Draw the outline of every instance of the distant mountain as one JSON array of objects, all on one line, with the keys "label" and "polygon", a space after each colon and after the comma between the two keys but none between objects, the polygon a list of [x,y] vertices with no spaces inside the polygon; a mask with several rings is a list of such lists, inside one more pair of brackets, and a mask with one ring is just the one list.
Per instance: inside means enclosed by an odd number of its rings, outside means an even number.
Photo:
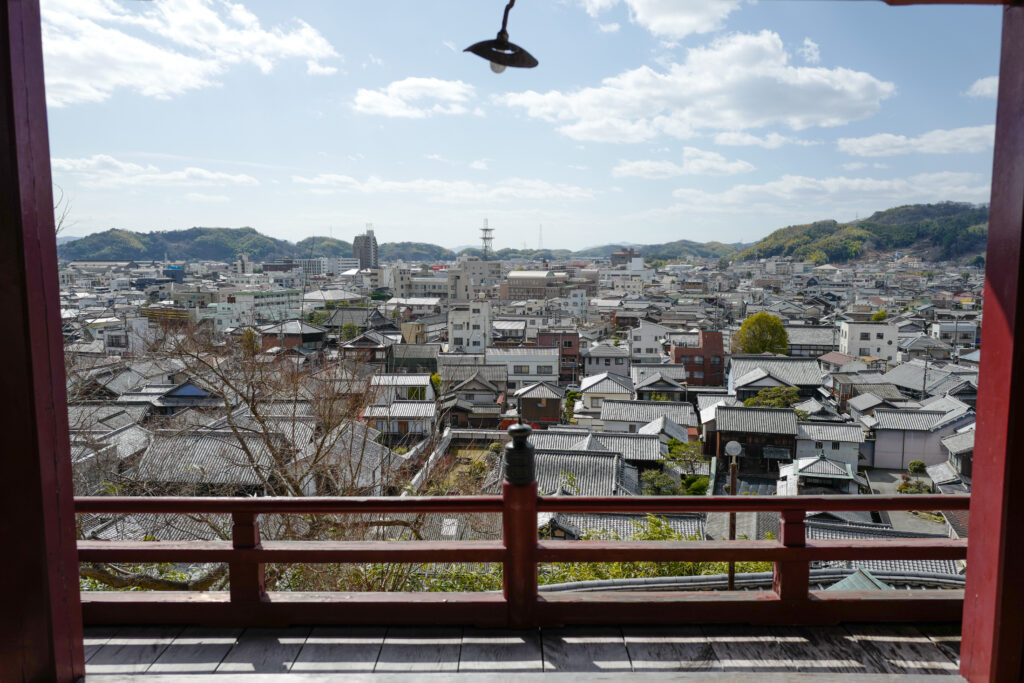
[{"label": "distant mountain", "polygon": [[[926,258],[942,260],[980,254],[986,246],[988,207],[949,202],[936,204],[903,206],[875,213],[868,218],[844,224],[829,220],[783,228],[755,243],[700,242],[680,240],[659,244],[610,244],[574,251],[563,249],[501,249],[494,252],[495,259],[550,259],[606,257],[628,245],[650,260],[708,260],[788,256],[820,262],[839,262],[896,250],[912,252]],[[350,242],[322,236],[308,237],[296,243],[269,237],[250,227],[236,228],[195,227],[191,229],[144,233],[115,229],[58,242],[58,253],[62,260],[157,260],[162,259],[235,261],[243,252],[256,262],[285,258],[352,256]],[[380,244],[379,257],[382,262],[401,260],[411,264],[455,260],[457,252],[431,243],[401,242]],[[460,248],[459,255],[482,256],[480,247]]]},{"label": "distant mountain", "polygon": [[747,259],[775,256],[789,256],[821,263],[846,261],[897,250],[912,252],[931,260],[945,260],[973,256],[985,252],[987,237],[988,207],[964,203],[945,202],[936,204],[908,205],[877,212],[868,218],[844,224],[829,219],[809,224],[791,226],[778,230],[741,252],[740,258]]}]

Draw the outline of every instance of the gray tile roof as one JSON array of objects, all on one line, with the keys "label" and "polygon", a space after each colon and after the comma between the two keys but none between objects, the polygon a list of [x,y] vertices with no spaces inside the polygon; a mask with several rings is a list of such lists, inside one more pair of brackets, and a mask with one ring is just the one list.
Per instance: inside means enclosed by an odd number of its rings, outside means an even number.
[{"label": "gray tile roof", "polygon": [[837,328],[826,326],[812,326],[794,325],[785,327],[790,345],[834,346],[838,346],[838,332]]},{"label": "gray tile roof", "polygon": [[629,349],[627,343],[617,347],[611,344],[602,343],[586,349],[581,350],[581,355],[586,357],[605,358],[619,357],[624,358],[629,356]]},{"label": "gray tile roof", "polygon": [[970,430],[944,437],[941,442],[948,451],[953,454],[960,454],[974,451],[975,429]]},{"label": "gray tile roof", "polygon": [[395,386],[408,387],[425,386],[430,385],[430,374],[382,373],[376,373],[371,380],[371,386]]},{"label": "gray tile roof", "polygon": [[861,443],[865,440],[863,430],[859,424],[851,423],[811,422],[800,422],[798,426],[797,439],[819,442],[829,442],[833,441],[844,442]]},{"label": "gray tile roof", "polygon": [[[636,468],[626,463],[622,456],[615,454],[582,454],[574,452],[546,451],[535,453],[535,471],[540,495],[555,495],[560,492],[565,495],[602,496],[639,495],[639,479]],[[574,480],[575,488],[569,487],[570,480]]]},{"label": "gray tile roof", "polygon": [[[946,538],[941,536],[899,531],[887,528],[862,525],[832,524],[808,520],[806,524],[806,535],[808,539],[889,539],[912,538]],[[952,560],[866,560],[844,561],[840,560],[824,562],[819,566],[858,568],[864,568],[874,571],[930,572],[934,573],[959,574],[956,562]]]},{"label": "gray tile roof", "polygon": [[816,386],[822,384],[822,373],[817,360],[809,358],[793,358],[777,356],[744,355],[732,357],[731,376],[735,378],[743,377],[755,370],[761,369],[783,382],[796,386]]},{"label": "gray tile roof", "polygon": [[636,433],[645,434],[664,434],[668,437],[685,443],[690,439],[687,430],[676,423],[666,416],[662,416],[639,428]]},{"label": "gray tile roof", "polygon": [[[191,432],[161,431],[154,432],[150,446],[140,459],[137,469],[137,476],[140,481],[154,483],[253,485],[261,485],[261,480],[249,459],[250,455],[258,468],[269,474],[274,462],[268,443],[258,434],[236,433],[228,429],[218,430],[199,430]],[[285,440],[281,436],[280,443],[285,446]]]},{"label": "gray tile roof", "polygon": [[848,408],[863,412],[885,403],[885,400],[873,393],[869,392],[850,398],[847,402]]},{"label": "gray tile roof", "polygon": [[604,373],[594,375],[584,378],[581,383],[581,392],[587,392],[601,394],[614,394],[616,393],[633,394],[633,381],[629,378],[612,373]]},{"label": "gray tile roof", "polygon": [[562,399],[565,393],[559,386],[544,382],[538,382],[522,388],[515,392],[514,396],[521,398],[540,399]]},{"label": "gray tile roof", "polygon": [[604,422],[628,422],[642,424],[646,424],[662,416],[667,416],[679,425],[687,427],[696,427],[698,423],[696,415],[691,404],[659,401],[631,401],[607,400],[602,403],[600,419]]},{"label": "gray tile roof", "polygon": [[941,411],[911,410],[897,410],[879,409],[874,412],[877,423],[874,429],[879,430],[930,431],[935,423],[946,415]]},{"label": "gray tile roof", "polygon": [[[555,513],[544,515],[538,516],[538,527],[554,524],[570,532],[575,538],[587,533],[600,538],[629,540],[633,538],[646,522],[646,515],[630,514],[564,513]],[[704,514],[675,514],[673,515],[657,515],[658,519],[663,520],[671,530],[679,534],[681,538],[703,540],[705,536],[704,529]]]},{"label": "gray tile roof", "polygon": [[412,419],[433,419],[436,414],[436,405],[434,401],[393,401],[390,405],[374,406],[367,406],[362,415],[367,418],[385,418],[397,420]]},{"label": "gray tile roof", "polygon": [[797,418],[795,412],[791,409],[734,407],[719,406],[717,410],[716,424],[718,432],[733,432],[790,435],[796,436],[798,432]]},{"label": "gray tile roof", "polygon": [[638,434],[599,432],[588,432],[581,430],[548,429],[534,431],[530,437],[530,442],[538,449],[562,450],[571,451],[579,448],[586,438],[591,437],[602,444],[609,451],[619,453],[628,461],[638,461],[657,462],[664,458],[666,451],[657,434]]},{"label": "gray tile roof", "polygon": [[684,365],[678,364],[649,364],[633,363],[630,369],[631,377],[633,381],[634,385],[650,374],[659,373],[663,376],[681,382],[686,381],[686,370]]}]

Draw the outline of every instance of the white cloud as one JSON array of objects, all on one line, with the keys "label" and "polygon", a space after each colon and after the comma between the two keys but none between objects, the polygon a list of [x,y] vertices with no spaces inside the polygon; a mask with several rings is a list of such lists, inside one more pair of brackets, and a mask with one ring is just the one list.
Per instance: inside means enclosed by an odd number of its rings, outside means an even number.
[{"label": "white cloud", "polygon": [[849,171],[861,170],[866,168],[870,165],[865,162],[850,162],[842,164],[842,169]]},{"label": "white cloud", "polygon": [[683,161],[681,165],[670,161],[653,160],[621,161],[612,171],[613,177],[639,177],[651,179],[658,179],[689,175],[731,175],[753,171],[755,166],[743,160],[728,161],[720,154],[691,147],[685,147],[683,151]]},{"label": "white cloud", "polygon": [[818,144],[817,142],[781,135],[773,132],[763,136],[757,136],[750,133],[735,131],[729,131],[716,134],[714,140],[716,144],[728,146],[757,146],[769,149],[776,149],[786,144],[793,144],[801,146],[810,146]]},{"label": "white cloud", "polygon": [[905,136],[885,133],[859,138],[840,138],[837,143],[840,151],[857,156],[868,157],[880,157],[914,153],[937,154],[964,153],[975,153],[984,151],[992,147],[994,141],[995,127],[990,124],[979,126],[958,128],[949,130],[937,129],[918,136],[909,138]]},{"label": "white cloud", "polygon": [[620,31],[620,25],[617,23],[608,23],[606,24],[599,24],[598,28],[601,32],[606,33],[612,33]]},{"label": "white cloud", "polygon": [[442,41],[442,45],[443,45],[453,52],[459,52],[454,42],[447,40],[444,41]]},{"label": "white cloud", "polygon": [[998,84],[999,80],[998,76],[991,76],[976,80],[970,87],[965,94],[971,97],[995,98],[998,94]]},{"label": "white cloud", "polygon": [[[629,12],[630,20],[646,29],[656,36],[676,40],[695,33],[706,33],[721,28],[725,20],[740,4],[739,0],[624,0]],[[583,5],[589,15],[595,17],[618,4],[619,0],[583,0]]]},{"label": "white cloud", "polygon": [[865,73],[843,68],[793,67],[779,35],[766,30],[757,34],[733,34],[713,41],[710,45],[689,50],[683,63],[672,64],[662,73],[646,65],[602,80],[601,85],[572,92],[551,91],[544,93],[529,91],[502,95],[495,100],[512,107],[522,107],[530,116],[558,124],[559,132],[574,139],[610,142],[641,142],[663,134],[685,140],[703,129],[734,132],[780,124],[797,131],[814,126],[836,126],[867,117],[879,109],[881,101],[895,93],[895,86]]},{"label": "white cloud", "polygon": [[820,49],[819,45],[809,38],[805,37],[801,46],[798,50],[798,54],[809,64],[818,64],[820,61]]},{"label": "white cloud", "polygon": [[243,174],[231,174],[195,167],[189,167],[173,171],[162,171],[154,165],[142,165],[129,162],[123,162],[103,153],[89,157],[79,158],[58,158],[52,160],[51,165],[55,172],[68,174],[78,179],[83,187],[105,188],[149,186],[165,187],[178,186],[254,186],[259,185],[259,181],[251,176]]},{"label": "white cloud", "polygon": [[393,82],[380,90],[358,89],[352,106],[361,113],[391,117],[422,118],[435,114],[462,114],[469,113],[469,109],[464,105],[473,97],[474,87],[461,81],[450,81],[434,78],[412,77]]},{"label": "white cloud", "polygon": [[476,170],[487,170],[488,166],[486,160],[482,159],[472,161],[469,165],[470,168]]},{"label": "white cloud", "polygon": [[410,194],[425,195],[428,201],[450,203],[481,202],[524,200],[581,200],[593,198],[594,192],[588,189],[564,184],[557,184],[535,179],[512,178],[493,184],[487,184],[461,180],[451,181],[435,179],[417,179],[409,181],[393,181],[371,176],[364,181],[346,175],[330,174],[321,174],[313,177],[292,176],[293,182],[322,191],[332,189],[336,191],[363,194]]},{"label": "white cloud", "polygon": [[820,178],[786,175],[776,180],[756,185],[744,184],[716,193],[686,188],[677,189],[672,195],[682,202],[667,211],[673,212],[696,210],[710,212],[734,212],[740,209],[745,211],[779,214],[791,213],[795,205],[803,208],[822,207],[823,215],[834,215],[850,207],[876,207],[888,205],[892,202],[907,203],[954,200],[978,202],[987,201],[990,188],[979,173],[939,172],[914,175],[906,178],[885,179],[836,177]]},{"label": "white cloud", "polygon": [[321,60],[340,57],[331,44],[314,28],[297,19],[288,26],[262,27],[257,17],[240,4],[202,0],[166,0],[155,2],[122,4],[111,0],[47,0],[42,6],[42,29],[49,105],[58,107],[80,102],[101,102],[118,90],[127,89],[149,97],[165,98],[218,84],[217,78],[236,65],[249,64],[266,74],[271,72],[277,63],[289,59],[304,59],[310,75],[329,75],[337,68],[321,64]]},{"label": "white cloud", "polygon": [[190,201],[200,203],[225,203],[230,201],[229,197],[225,195],[211,195],[202,193],[190,192],[185,195],[185,198]]}]

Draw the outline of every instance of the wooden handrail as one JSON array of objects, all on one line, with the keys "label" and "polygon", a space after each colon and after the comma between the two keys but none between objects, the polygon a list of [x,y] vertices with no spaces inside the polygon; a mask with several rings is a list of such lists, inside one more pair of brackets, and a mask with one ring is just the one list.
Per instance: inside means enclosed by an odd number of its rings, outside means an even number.
[{"label": "wooden handrail", "polygon": [[[641,619],[665,621],[664,606],[689,599],[706,603],[707,596],[652,593],[584,593],[555,599],[538,593],[538,562],[773,561],[775,572],[772,591],[736,592],[714,599],[717,609],[740,620],[756,619],[763,623],[827,623],[836,619],[900,619],[913,612],[915,618],[955,619],[963,600],[963,591],[941,591],[945,595],[923,597],[899,590],[889,594],[825,595],[808,590],[809,563],[826,560],[965,559],[967,541],[943,538],[807,540],[805,519],[808,512],[899,510],[969,510],[969,495],[766,496],[648,497],[538,496],[528,429],[518,425],[510,429],[513,439],[506,447],[506,475],[501,496],[328,498],[76,497],[76,514],[231,514],[232,541],[78,541],[80,562],[227,562],[231,587],[228,597],[213,594],[101,593],[84,595],[86,619],[97,622],[219,621],[244,625],[274,621],[360,623],[371,617],[371,605],[401,606],[395,620],[416,623],[464,622],[521,627],[578,621],[619,622]],[[267,593],[262,572],[267,563],[503,563],[503,594],[486,598],[474,593],[429,594]],[[538,540],[537,512],[645,514],[647,513],[780,512],[779,540],[699,541]],[[268,514],[404,514],[409,513],[502,514],[501,541],[261,541],[258,517]],[[691,619],[681,610],[678,619]],[[628,619],[621,611],[629,604]]]}]

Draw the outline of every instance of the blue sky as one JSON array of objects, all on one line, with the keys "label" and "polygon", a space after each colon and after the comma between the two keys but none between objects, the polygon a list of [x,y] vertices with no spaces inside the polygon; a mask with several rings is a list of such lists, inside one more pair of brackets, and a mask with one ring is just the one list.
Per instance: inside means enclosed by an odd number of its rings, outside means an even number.
[{"label": "blue sky", "polygon": [[488,0],[380,1],[42,0],[53,174],[71,204],[69,236],[115,227],[145,231],[203,226],[250,226],[284,240],[330,234],[348,240],[372,222],[381,241],[428,241],[452,247],[476,244],[482,219],[489,218],[497,247],[584,247],[611,242],[751,241],[785,225],[827,218],[847,220],[906,202],[988,201],[1001,11],[996,7],[889,7],[880,2],[797,0],[520,0],[510,15],[509,36],[539,59],[538,68],[493,74],[484,61],[461,50],[498,32],[504,2]]}]

